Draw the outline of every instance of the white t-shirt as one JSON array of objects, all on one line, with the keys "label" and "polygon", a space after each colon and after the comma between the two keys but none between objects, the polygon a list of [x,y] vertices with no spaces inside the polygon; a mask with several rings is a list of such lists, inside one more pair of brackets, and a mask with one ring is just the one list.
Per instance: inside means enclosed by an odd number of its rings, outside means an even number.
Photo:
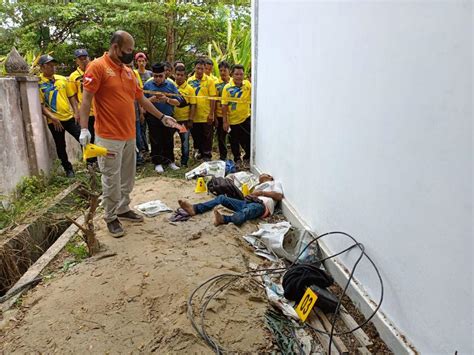
[{"label": "white t-shirt", "polygon": [[[283,194],[282,186],[280,182],[278,181],[268,181],[263,183],[256,186],[253,191],[275,192],[278,193]],[[275,207],[276,201],[271,198],[262,196],[258,196],[258,198],[262,200],[270,215],[272,215]]]}]

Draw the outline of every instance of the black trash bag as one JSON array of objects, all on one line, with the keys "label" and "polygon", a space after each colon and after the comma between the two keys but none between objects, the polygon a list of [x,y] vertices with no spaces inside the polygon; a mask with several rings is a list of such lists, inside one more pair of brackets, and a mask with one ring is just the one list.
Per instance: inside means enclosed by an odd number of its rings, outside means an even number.
[{"label": "black trash bag", "polygon": [[315,285],[323,289],[330,286],[334,283],[334,279],[322,269],[310,264],[298,264],[293,266],[284,274],[282,284],[284,291],[284,297],[289,300],[299,302],[305,293],[307,288],[313,285]]},{"label": "black trash bag", "polygon": [[244,197],[242,193],[234,184],[231,180],[223,177],[214,177],[214,175],[208,183],[207,182],[207,187],[208,191],[217,196],[220,195],[225,195],[228,197],[237,199],[244,200]]}]

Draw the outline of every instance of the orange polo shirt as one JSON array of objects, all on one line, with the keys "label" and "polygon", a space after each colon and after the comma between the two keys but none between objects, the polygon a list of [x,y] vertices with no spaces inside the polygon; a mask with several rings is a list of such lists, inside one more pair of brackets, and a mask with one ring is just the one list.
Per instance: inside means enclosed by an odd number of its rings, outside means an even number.
[{"label": "orange polo shirt", "polygon": [[132,70],[124,65],[119,65],[112,61],[107,52],[101,57],[96,59],[89,64],[84,75],[83,84],[83,89],[95,95],[93,100],[95,113],[95,133],[102,138],[116,140],[130,140],[136,138],[136,122],[134,101],[142,97],[144,92],[139,88],[138,83]]}]

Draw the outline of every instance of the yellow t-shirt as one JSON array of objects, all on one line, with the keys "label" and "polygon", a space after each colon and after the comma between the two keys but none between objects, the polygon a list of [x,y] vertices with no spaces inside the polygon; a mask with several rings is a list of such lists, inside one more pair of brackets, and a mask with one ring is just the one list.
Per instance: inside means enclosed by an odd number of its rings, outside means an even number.
[{"label": "yellow t-shirt", "polygon": [[[82,102],[83,92],[83,77],[84,73],[78,66],[77,70],[70,74],[69,79],[69,83],[71,91],[76,95],[78,100],[79,105],[79,107]],[[91,107],[90,111],[89,116],[94,116],[93,105],[92,101],[91,103]]]},{"label": "yellow t-shirt", "polygon": [[141,78],[137,69],[134,69],[133,71],[137,79],[139,87],[142,89],[143,89],[143,83]]},{"label": "yellow t-shirt", "polygon": [[[222,98],[223,89],[227,83],[222,80],[223,79],[219,79],[217,80],[219,81],[215,82],[216,92],[217,93],[216,96]],[[216,117],[222,117],[222,110],[221,101],[219,100],[217,101],[216,102]],[[230,82],[233,80],[231,79],[230,78],[231,81]]]},{"label": "yellow t-shirt", "polygon": [[61,121],[67,121],[73,117],[73,111],[68,98],[74,96],[75,94],[71,89],[68,80],[63,76],[54,74],[52,79],[47,78],[42,74],[39,75],[39,86],[40,100],[53,114],[55,118]]},{"label": "yellow t-shirt", "polygon": [[186,121],[189,119],[190,111],[190,104],[196,104],[196,100],[195,93],[194,89],[185,81],[182,85],[178,86],[178,91],[182,94],[188,105],[184,107],[174,107],[174,118],[178,121]]},{"label": "yellow t-shirt", "polygon": [[[224,87],[222,97],[222,105],[228,105],[228,120],[230,125],[236,125],[241,123],[245,121],[249,117],[251,113],[250,109],[251,93],[251,86],[250,82],[246,81],[243,82],[241,87],[236,86],[232,80]],[[229,98],[234,98],[238,99],[243,102],[228,101]]]},{"label": "yellow t-shirt", "polygon": [[207,122],[207,119],[210,112],[210,100],[204,97],[208,96],[213,97],[217,95],[214,81],[210,77],[203,73],[203,77],[200,81],[193,75],[188,79],[188,83],[194,90],[195,96],[197,96],[196,109],[196,113],[194,121],[196,123],[202,123]]}]

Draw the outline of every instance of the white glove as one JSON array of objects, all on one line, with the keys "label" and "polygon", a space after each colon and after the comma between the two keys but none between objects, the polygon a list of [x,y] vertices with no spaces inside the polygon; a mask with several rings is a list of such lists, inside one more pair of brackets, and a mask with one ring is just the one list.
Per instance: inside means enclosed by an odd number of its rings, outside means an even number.
[{"label": "white glove", "polygon": [[180,126],[174,118],[170,116],[165,115],[162,119],[161,121],[165,126],[173,128],[180,128]]},{"label": "white glove", "polygon": [[81,131],[79,138],[80,144],[83,146],[87,145],[91,140],[91,135],[88,129],[86,128],[82,128]]}]

